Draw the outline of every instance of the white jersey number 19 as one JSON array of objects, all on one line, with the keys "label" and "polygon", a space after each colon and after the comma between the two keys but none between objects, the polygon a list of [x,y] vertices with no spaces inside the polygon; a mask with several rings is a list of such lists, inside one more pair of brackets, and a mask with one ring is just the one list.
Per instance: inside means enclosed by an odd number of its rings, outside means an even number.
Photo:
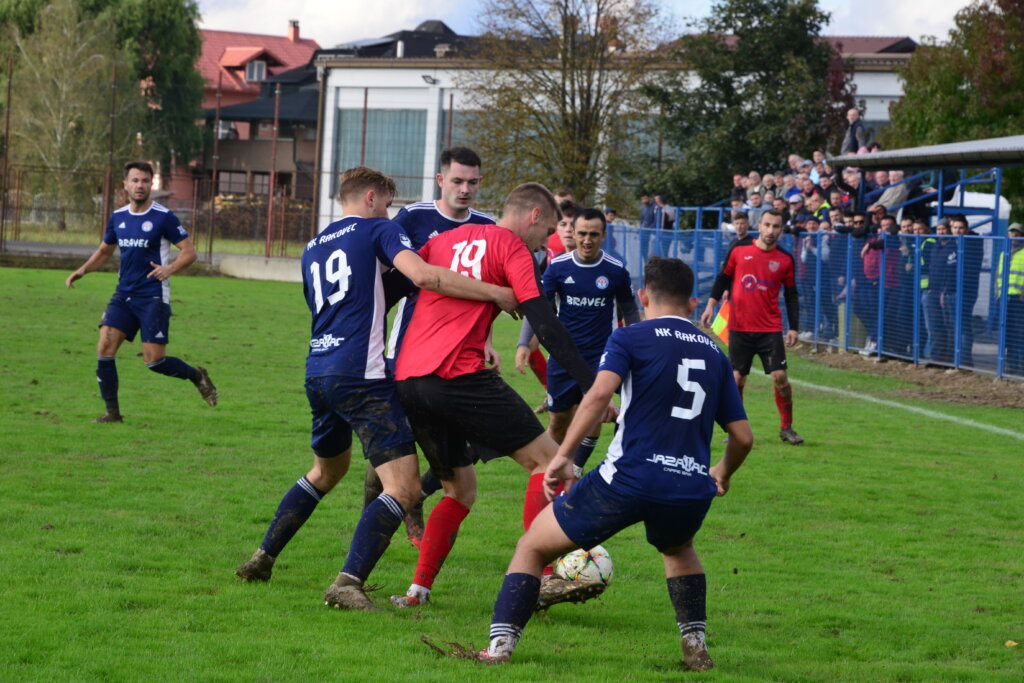
[{"label": "white jersey number 19", "polygon": [[485,240],[461,241],[453,246],[454,252],[450,270],[466,275],[478,280],[481,280],[481,263],[485,254],[486,244]]},{"label": "white jersey number 19", "polygon": [[[348,290],[352,271],[348,264],[345,252],[339,249],[332,252],[326,261],[324,279],[328,285],[337,284],[339,289],[327,296],[327,304],[332,305],[343,299]],[[321,267],[319,262],[314,261],[310,265],[310,271],[314,292],[316,312],[320,312],[324,305],[323,288],[321,281],[320,271]]]}]

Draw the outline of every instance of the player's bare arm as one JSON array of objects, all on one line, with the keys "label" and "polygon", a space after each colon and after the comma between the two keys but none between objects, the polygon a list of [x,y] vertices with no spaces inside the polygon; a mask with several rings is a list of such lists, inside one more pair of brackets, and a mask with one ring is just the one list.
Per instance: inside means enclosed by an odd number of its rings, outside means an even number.
[{"label": "player's bare arm", "polygon": [[488,334],[484,349],[485,361],[493,371],[500,374],[500,353],[494,348],[492,340],[493,334],[493,327]]},{"label": "player's bare arm", "polygon": [[706,306],[701,316],[700,321],[701,325],[705,327],[709,327],[713,321],[714,313],[714,309],[718,302],[718,300],[713,298],[709,298]]},{"label": "player's bare arm", "polygon": [[738,470],[745,460],[753,445],[753,434],[748,420],[737,420],[724,426],[729,436],[725,453],[721,460],[709,469],[709,473],[716,483],[718,489],[717,496],[723,496],[729,491],[731,476]]},{"label": "player's bare arm", "polygon": [[86,274],[93,272],[103,266],[110,258],[116,249],[116,245],[104,243],[99,246],[84,264],[68,276],[66,283],[67,288],[73,288],[73,283],[82,278]]},{"label": "player's bare arm", "polygon": [[452,297],[480,301],[493,302],[506,312],[513,313],[517,308],[519,303],[512,289],[495,285],[468,277],[447,269],[427,264],[414,251],[406,250],[396,255],[393,262],[396,268],[412,281],[416,287],[433,291]]},{"label": "player's bare arm", "polygon": [[175,244],[180,250],[180,252],[174,261],[167,265],[161,265],[151,261],[150,264],[154,269],[147,274],[147,278],[153,278],[163,281],[167,279],[172,275],[183,270],[196,261],[197,257],[197,253],[191,238],[186,238]]}]

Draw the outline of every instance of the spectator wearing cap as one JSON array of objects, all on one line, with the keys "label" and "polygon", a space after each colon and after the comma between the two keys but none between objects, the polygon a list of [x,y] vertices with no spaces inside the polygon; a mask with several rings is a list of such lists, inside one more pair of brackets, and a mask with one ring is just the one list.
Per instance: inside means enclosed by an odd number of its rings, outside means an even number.
[{"label": "spectator wearing cap", "polygon": [[997,296],[1006,291],[1007,300],[1005,355],[1005,369],[1019,375],[1024,374],[1024,228],[1019,222],[1010,224],[1006,234],[1010,239],[1009,252],[1004,252],[1000,258],[1000,266],[997,271],[996,290]]},{"label": "spectator wearing cap", "polygon": [[796,223],[798,217],[803,218],[801,215],[804,211],[804,198],[802,194],[796,194],[788,198],[790,219],[784,223],[785,232],[792,232],[792,228]]}]

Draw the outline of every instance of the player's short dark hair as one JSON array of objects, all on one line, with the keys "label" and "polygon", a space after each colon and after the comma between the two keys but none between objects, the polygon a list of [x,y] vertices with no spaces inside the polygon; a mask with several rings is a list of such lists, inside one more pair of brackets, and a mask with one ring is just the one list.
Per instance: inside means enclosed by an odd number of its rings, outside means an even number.
[{"label": "player's short dark hair", "polygon": [[477,153],[470,148],[459,146],[443,150],[440,157],[440,167],[443,171],[451,166],[453,162],[463,165],[478,168],[482,166],[481,160]]},{"label": "player's short dark hair", "polygon": [[694,283],[694,275],[692,269],[680,259],[655,256],[651,256],[647,261],[644,268],[644,289],[656,299],[668,299],[680,305],[685,305],[692,295]]},{"label": "player's short dark hair", "polygon": [[557,204],[563,218],[571,218],[576,216],[582,208],[581,206],[571,199],[564,199]]},{"label": "player's short dark hair", "polygon": [[131,169],[139,170],[148,174],[152,179],[155,174],[153,167],[149,162],[142,160],[133,160],[124,164],[123,169],[123,178],[127,178]]},{"label": "player's short dark hair", "polygon": [[777,217],[781,220],[783,219],[783,213],[780,211],[774,209],[770,209],[763,212],[761,216],[761,220],[763,221],[764,217],[769,215]]},{"label": "player's short dark hair", "polygon": [[749,222],[749,216],[746,212],[740,211],[732,211],[731,218],[734,223],[737,220],[744,220]]},{"label": "player's short dark hair", "polygon": [[534,208],[540,208],[544,211],[552,214],[557,219],[561,216],[560,211],[551,192],[544,185],[534,182],[529,182],[520,185],[513,189],[505,199],[503,212],[509,214],[527,212]]},{"label": "player's short dark hair", "polygon": [[389,195],[393,197],[396,191],[396,185],[393,179],[379,171],[364,166],[360,166],[344,171],[341,176],[341,183],[339,189],[339,199],[343,202],[354,199],[360,195],[370,190]]},{"label": "player's short dark hair", "polygon": [[574,228],[576,224],[580,219],[587,220],[600,220],[602,227],[602,232],[606,232],[607,220],[603,212],[602,213],[599,209],[587,207],[589,208],[581,208],[574,214],[573,223]]}]

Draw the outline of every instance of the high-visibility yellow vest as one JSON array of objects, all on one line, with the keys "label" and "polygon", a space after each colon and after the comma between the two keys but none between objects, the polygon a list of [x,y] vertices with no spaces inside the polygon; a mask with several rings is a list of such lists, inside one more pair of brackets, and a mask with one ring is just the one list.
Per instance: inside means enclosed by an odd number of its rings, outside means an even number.
[{"label": "high-visibility yellow vest", "polygon": [[1019,296],[1024,293],[1024,248],[1020,248],[1015,252],[1011,253],[1003,252],[999,257],[999,266],[996,270],[995,277],[995,297],[1002,296],[1002,274],[1006,270],[1007,260],[1010,259],[1010,277],[1007,282],[1008,287],[1007,292],[1010,296]]},{"label": "high-visibility yellow vest", "polygon": [[929,279],[924,259],[924,255],[926,247],[929,243],[933,244],[937,244],[937,240],[931,236],[921,241],[920,246],[920,257],[919,255],[921,277],[920,282],[920,289],[927,289],[929,286]]}]

